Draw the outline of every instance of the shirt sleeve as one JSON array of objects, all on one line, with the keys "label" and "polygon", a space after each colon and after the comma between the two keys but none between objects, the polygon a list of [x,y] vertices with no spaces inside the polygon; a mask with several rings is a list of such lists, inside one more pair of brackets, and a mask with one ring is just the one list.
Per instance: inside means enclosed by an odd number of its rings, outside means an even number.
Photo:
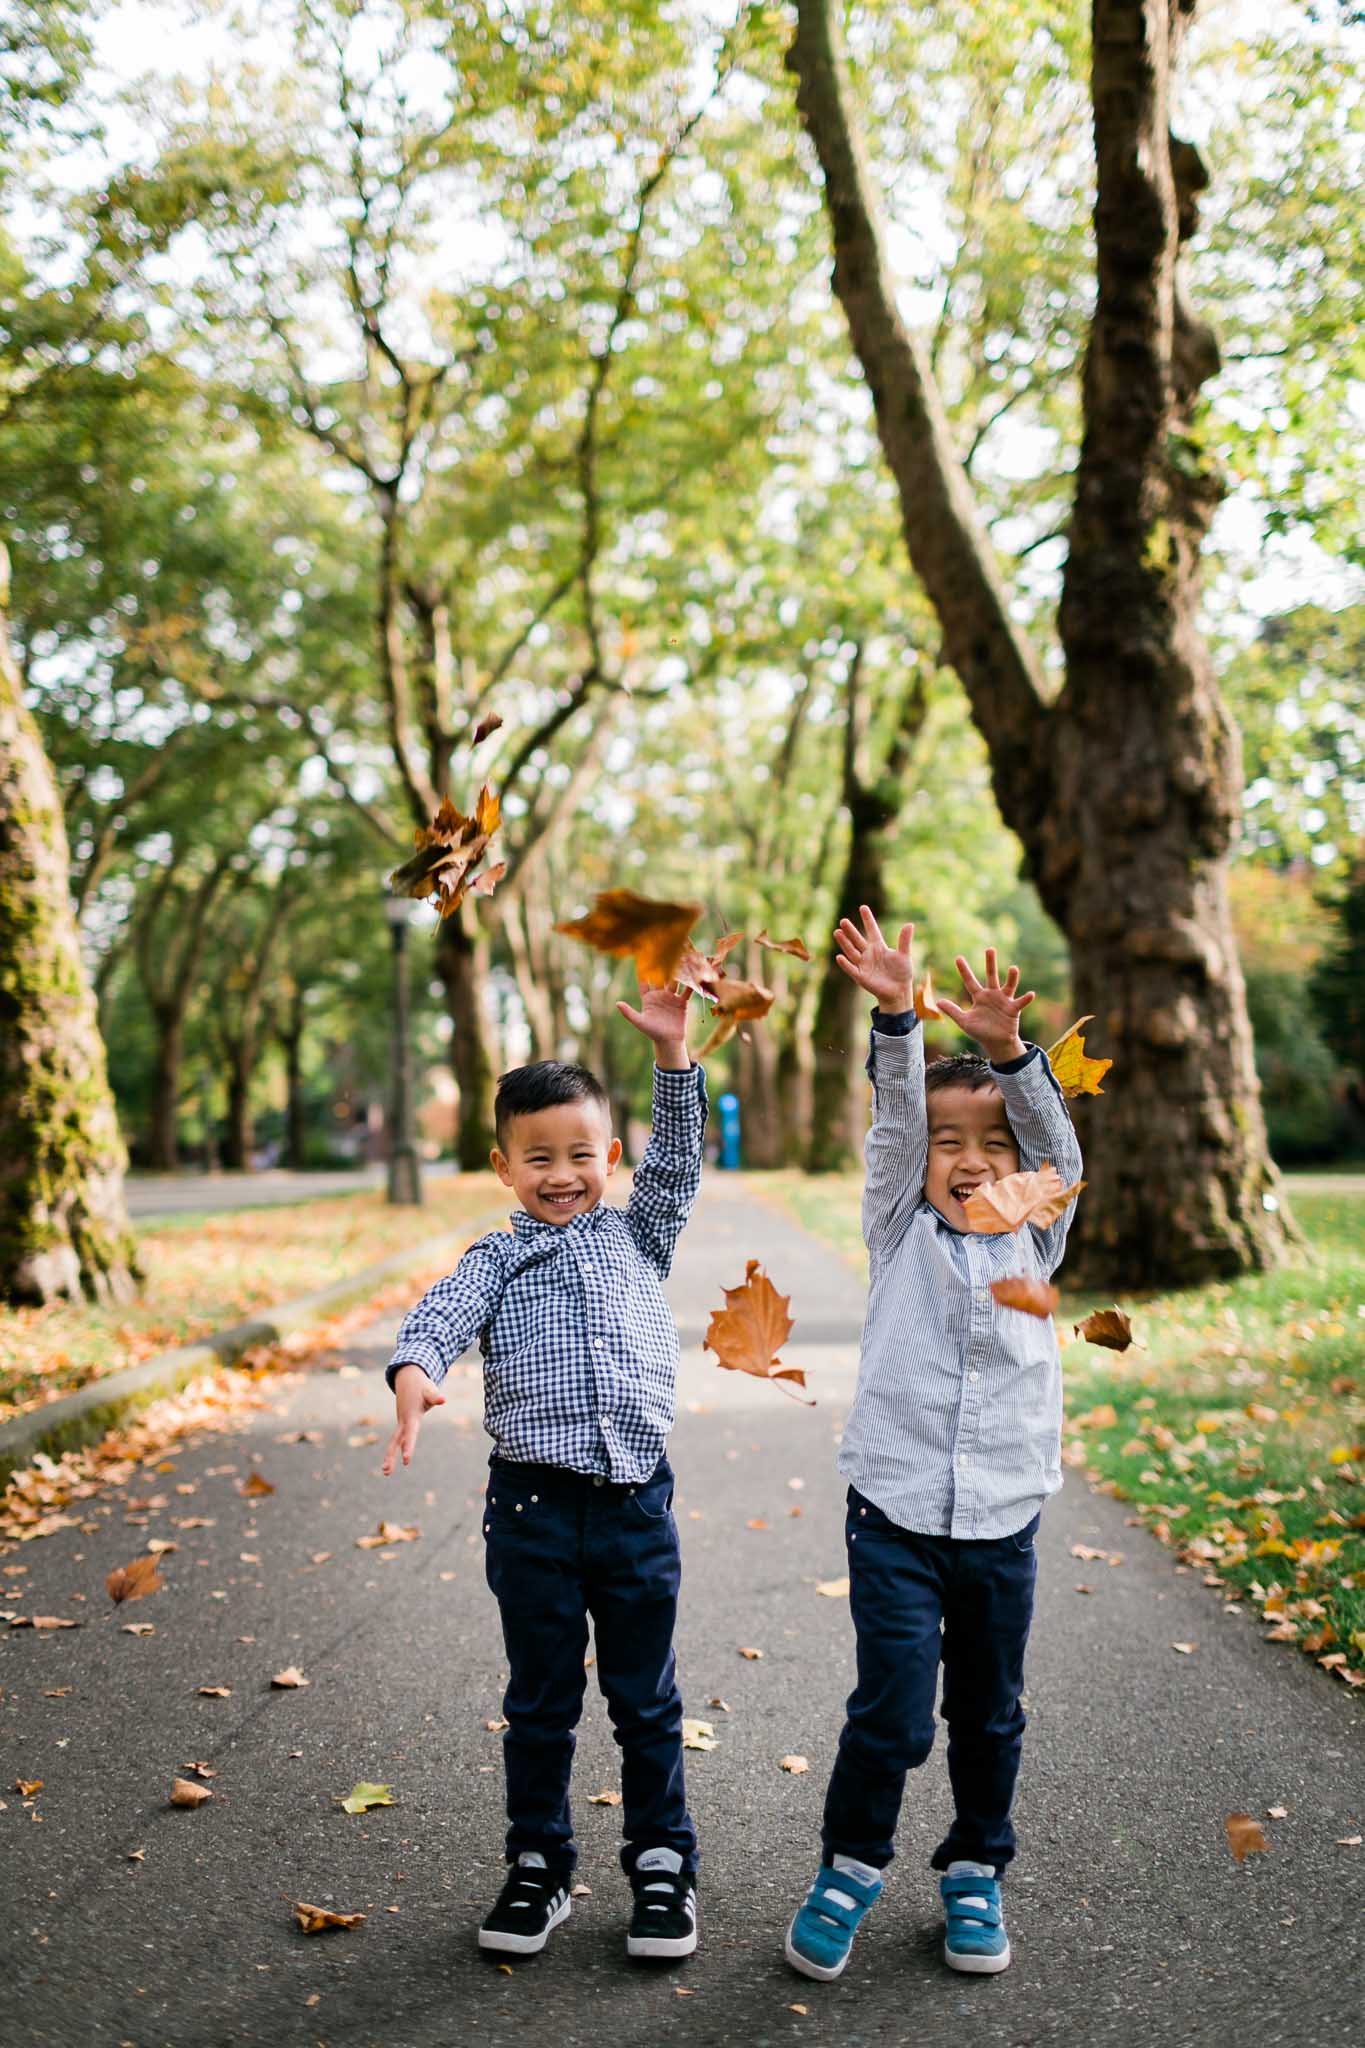
[{"label": "shirt sleeve", "polygon": [[927,1117],[925,1101],[923,1040],[914,1012],[886,1016],[874,1010],[867,1069],[874,1091],[873,1120],[864,1145],[866,1172],[862,1206],[863,1237],[873,1261],[893,1249],[902,1236],[923,1194],[927,1165]]},{"label": "shirt sleeve", "polygon": [[452,1273],[437,1281],[403,1319],[385,1376],[391,1390],[398,1369],[405,1364],[419,1365],[435,1385],[440,1383],[456,1360],[468,1349],[494,1314],[501,1297],[504,1271],[503,1234],[497,1233],[476,1241],[465,1253]]},{"label": "shirt sleeve", "polygon": [[[1072,1119],[1044,1051],[1035,1045],[1020,1059],[991,1067],[1004,1100],[1007,1116],[1018,1144],[1022,1170],[1035,1171],[1049,1161],[1068,1186],[1079,1179],[1083,1170],[1082,1157]],[[1057,1221],[1045,1228],[1034,1228],[1047,1271],[1052,1274],[1060,1264],[1076,1204],[1073,1198]]]},{"label": "shirt sleeve", "polygon": [[623,1214],[639,1250],[662,1279],[668,1275],[676,1242],[688,1218],[700,1185],[703,1137],[708,1111],[704,1068],[696,1062],[686,1071],[654,1070],[651,1133],[648,1146],[634,1174],[632,1192]]}]

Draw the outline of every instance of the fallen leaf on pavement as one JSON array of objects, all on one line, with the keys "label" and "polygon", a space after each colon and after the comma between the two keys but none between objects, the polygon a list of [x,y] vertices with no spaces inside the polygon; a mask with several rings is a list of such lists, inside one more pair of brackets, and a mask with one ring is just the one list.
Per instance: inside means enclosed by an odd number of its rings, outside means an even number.
[{"label": "fallen leaf on pavement", "polygon": [[180,1548],[175,1541],[167,1539],[153,1538],[148,1540],[147,1549],[150,1558],[154,1560],[163,1555],[175,1552]]},{"label": "fallen leaf on pavement", "polygon": [[1282,1806],[1272,1806],[1267,1809],[1268,1817],[1279,1819],[1288,1818],[1288,1808]]},{"label": "fallen leaf on pavement", "polygon": [[122,1625],[122,1631],[137,1636],[149,1636],[155,1634],[155,1625],[145,1621]]},{"label": "fallen leaf on pavement", "polygon": [[264,1478],[259,1472],[252,1471],[237,1490],[241,1496],[251,1498],[272,1495],[276,1490],[275,1485]]},{"label": "fallen leaf on pavement", "polygon": [[200,1686],[198,1690],[199,1695],[220,1698],[226,1698],[231,1696],[231,1688],[222,1686]]},{"label": "fallen leaf on pavement", "polygon": [[732,1710],[729,1705],[721,1696],[713,1696],[708,1699],[707,1704],[710,1708],[728,1713]]},{"label": "fallen leaf on pavement", "polygon": [[789,2003],[787,2009],[797,2014],[804,2016],[808,2015],[808,2007],[802,2003]]},{"label": "fallen leaf on pavement", "polygon": [[177,1807],[196,1808],[214,1797],[209,1787],[178,1777],[174,1781],[168,1802]]},{"label": "fallen leaf on pavement", "polygon": [[1001,1306],[1045,1320],[1052,1316],[1060,1300],[1059,1289],[1044,1280],[1022,1275],[1002,1277],[990,1283],[990,1292]]},{"label": "fallen leaf on pavement", "polygon": [[619,1806],[622,1802],[622,1795],[617,1791],[608,1789],[589,1796],[588,1803],[606,1806]]},{"label": "fallen leaf on pavement", "polygon": [[1093,1594],[1093,1587],[1087,1584],[1080,1583],[1075,1586],[1074,1590],[1079,1595],[1089,1595]]},{"label": "fallen leaf on pavement", "polygon": [[1052,1164],[1045,1162],[1039,1170],[1013,1173],[975,1190],[962,1206],[970,1229],[979,1234],[1003,1234],[1015,1232],[1026,1224],[1041,1228],[1053,1223],[1085,1186],[1081,1180],[1066,1187]]},{"label": "fallen leaf on pavement", "polygon": [[109,1573],[106,1580],[106,1592],[116,1604],[143,1597],[160,1589],[165,1583],[158,1570],[155,1556],[151,1554],[134,1559],[129,1565],[116,1568]]},{"label": "fallen leaf on pavement", "polygon": [[363,1781],[356,1784],[348,1795],[340,1802],[344,1811],[353,1814],[363,1813],[377,1806],[391,1806],[397,1803],[391,1796],[392,1788],[388,1785]]},{"label": "fallen leaf on pavement", "polygon": [[325,1562],[330,1560],[333,1554],[329,1551],[323,1551],[312,1554],[310,1561],[313,1565],[318,1566]]},{"label": "fallen leaf on pavement", "polygon": [[850,1592],[850,1581],[848,1575],[817,1583],[814,1591],[819,1595],[832,1598],[845,1598]]},{"label": "fallen leaf on pavement", "polygon": [[53,1698],[60,1698],[69,1696],[74,1690],[74,1686],[64,1686],[44,1690],[44,1697]]},{"label": "fallen leaf on pavement", "polygon": [[712,1724],[707,1721],[685,1717],[682,1723],[682,1734],[683,1746],[688,1749],[705,1752],[716,1749],[718,1745]]},{"label": "fallen leaf on pavement", "polygon": [[738,1650],[739,1655],[749,1661],[761,1660],[764,1654],[760,1648],[740,1646]]},{"label": "fallen leaf on pavement", "polygon": [[1236,1813],[1226,1816],[1225,1828],[1229,1846],[1234,1857],[1240,1863],[1250,1853],[1268,1853],[1268,1845],[1259,1822],[1246,1813]]},{"label": "fallen leaf on pavement", "polygon": [[1143,1348],[1133,1335],[1129,1316],[1116,1308],[1093,1311],[1082,1321],[1073,1325],[1073,1334],[1095,1345],[1121,1352],[1132,1346]]},{"label": "fallen leaf on pavement", "polygon": [[25,1798],[34,1796],[43,1786],[45,1781],[40,1779],[26,1780],[20,1778],[15,1780],[12,1789]]},{"label": "fallen leaf on pavement", "polygon": [[1193,1642],[1175,1642],[1171,1646],[1174,1651],[1183,1655],[1193,1655],[1197,1649],[1197,1644]]},{"label": "fallen leaf on pavement", "polygon": [[750,1518],[746,1523],[746,1527],[751,1530],[762,1531],[768,1530],[770,1525],[763,1517]]},{"label": "fallen leaf on pavement", "polygon": [[1361,1835],[1357,1834],[1342,1838],[1336,1838],[1335,1846],[1362,1846],[1363,1839]]},{"label": "fallen leaf on pavement", "polygon": [[127,1852],[125,1860],[132,1862],[142,1862],[145,1860],[146,1852],[144,1848],[140,1848]]},{"label": "fallen leaf on pavement", "polygon": [[312,1682],[305,1677],[297,1667],[291,1666],[272,1676],[270,1681],[271,1687],[279,1689],[295,1689],[307,1686]]},{"label": "fallen leaf on pavement", "polygon": [[294,1912],[299,1925],[305,1934],[315,1934],[332,1929],[343,1929],[352,1928],[362,1923],[367,1916],[362,1912],[350,1913],[340,1913],[302,1902],[294,1904]]},{"label": "fallen leaf on pavement", "polygon": [[570,1893],[571,1898],[579,1898],[592,1896],[591,1888],[582,1882],[572,1885]]},{"label": "fallen leaf on pavement", "polygon": [[798,1754],[789,1754],[782,1757],[780,1761],[780,1768],[785,1772],[792,1775],[800,1775],[809,1771],[810,1766],[807,1758]]},{"label": "fallen leaf on pavement", "polygon": [[421,1532],[417,1526],[405,1527],[382,1520],[374,1533],[356,1539],[356,1547],[371,1549],[393,1544],[417,1541]]},{"label": "fallen leaf on pavement", "polygon": [[218,1775],[217,1770],[208,1763],[200,1761],[201,1762],[189,1762],[182,1765],[183,1770],[194,1773],[201,1778],[212,1778]]},{"label": "fallen leaf on pavement", "polygon": [[36,1615],[30,1618],[23,1616],[13,1617],[9,1625],[13,1628],[30,1626],[36,1630],[52,1630],[74,1628],[80,1625],[77,1620],[54,1616]]},{"label": "fallen leaf on pavement", "polygon": [[509,1721],[504,1717],[484,1719],[484,1727],[489,1732],[501,1732],[509,1726]]}]

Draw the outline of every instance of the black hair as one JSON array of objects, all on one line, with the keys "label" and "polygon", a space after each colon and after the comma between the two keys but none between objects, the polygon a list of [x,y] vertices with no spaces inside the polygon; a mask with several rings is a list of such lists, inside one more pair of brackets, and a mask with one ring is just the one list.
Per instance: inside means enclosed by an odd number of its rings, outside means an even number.
[{"label": "black hair", "polygon": [[953,1087],[963,1087],[973,1091],[998,1085],[987,1060],[976,1054],[945,1055],[930,1061],[925,1068],[925,1095]]},{"label": "black hair", "polygon": [[500,1077],[495,1102],[495,1121],[498,1144],[502,1148],[509,1125],[518,1117],[570,1102],[590,1100],[600,1104],[610,1116],[609,1098],[601,1083],[589,1070],[573,1063],[555,1060],[540,1060],[508,1071]]}]

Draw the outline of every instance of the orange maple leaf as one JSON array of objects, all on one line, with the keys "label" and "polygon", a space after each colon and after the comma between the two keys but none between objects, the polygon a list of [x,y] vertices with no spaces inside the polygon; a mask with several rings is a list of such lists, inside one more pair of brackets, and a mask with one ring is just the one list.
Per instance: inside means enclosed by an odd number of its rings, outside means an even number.
[{"label": "orange maple leaf", "polygon": [[791,1298],[779,1295],[755,1258],[747,1260],[744,1284],[724,1291],[726,1307],[712,1312],[703,1347],[715,1351],[720,1366],[777,1382],[796,1399],[803,1399],[786,1382],[805,1388],[804,1371],[783,1367],[777,1354],[795,1327],[788,1311]]},{"label": "orange maple leaf", "polygon": [[1113,1063],[1111,1059],[1096,1059],[1085,1054],[1083,1027],[1094,1020],[1091,1014],[1077,1020],[1047,1052],[1046,1056],[1064,1096],[1070,1098],[1083,1094],[1098,1094],[1104,1092],[1100,1084]]},{"label": "orange maple leaf", "polygon": [[767,935],[766,928],[755,936],[754,942],[757,946],[787,954],[805,963],[809,963],[811,956],[803,941],[797,936],[781,941],[773,940]]},{"label": "orange maple leaf", "polygon": [[990,1283],[990,1292],[1000,1305],[1043,1319],[1051,1317],[1060,1301],[1059,1289],[1044,1280],[1021,1275],[1001,1278]]},{"label": "orange maple leaf", "polygon": [[963,1206],[970,1230],[984,1234],[1002,1234],[1016,1231],[1026,1223],[1042,1228],[1054,1222],[1084,1186],[1083,1180],[1065,1187],[1055,1168],[1045,1161],[1039,1170],[1018,1172],[974,1190]]},{"label": "orange maple leaf", "polygon": [[641,986],[664,986],[674,978],[692,928],[702,913],[702,905],[646,899],[625,888],[600,892],[583,918],[557,923],[554,930],[577,939],[599,951],[619,957],[633,956]]}]

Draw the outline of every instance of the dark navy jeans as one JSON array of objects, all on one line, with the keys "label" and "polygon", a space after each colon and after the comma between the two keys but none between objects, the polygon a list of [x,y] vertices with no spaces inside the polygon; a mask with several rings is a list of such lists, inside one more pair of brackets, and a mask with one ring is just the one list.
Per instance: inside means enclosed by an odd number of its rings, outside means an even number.
[{"label": "dark navy jeans", "polygon": [[503,1703],[509,1862],[526,1850],[539,1850],[553,1870],[568,1871],[577,1860],[568,1792],[575,1737],[585,1695],[589,1615],[593,1622],[596,1673],[622,1754],[623,1864],[628,1873],[642,1850],[662,1845],[679,1852],[687,1872],[696,1870],[698,1842],[685,1803],[681,1708],[672,1642],[680,1580],[679,1540],[672,1512],[673,1474],[665,1459],[643,1486],[618,1485],[552,1466],[505,1462],[492,1458],[484,1520],[487,1580],[499,1604],[510,1675]]},{"label": "dark navy jeans", "polygon": [[944,1665],[942,1712],[948,1728],[947,1764],[955,1805],[953,1826],[930,1860],[937,1870],[963,1858],[1004,1869],[1016,1852],[1010,1816],[1026,1718],[1020,1703],[1036,1573],[1034,1541],[1040,1517],[1015,1534],[998,1540],[962,1540],[905,1531],[850,1486],[846,1532],[857,1655],[857,1686],[850,1698],[823,1814],[824,1861],[841,1852],[880,1869],[889,1864],[907,1773],[925,1761],[932,1747],[938,1666]]}]

